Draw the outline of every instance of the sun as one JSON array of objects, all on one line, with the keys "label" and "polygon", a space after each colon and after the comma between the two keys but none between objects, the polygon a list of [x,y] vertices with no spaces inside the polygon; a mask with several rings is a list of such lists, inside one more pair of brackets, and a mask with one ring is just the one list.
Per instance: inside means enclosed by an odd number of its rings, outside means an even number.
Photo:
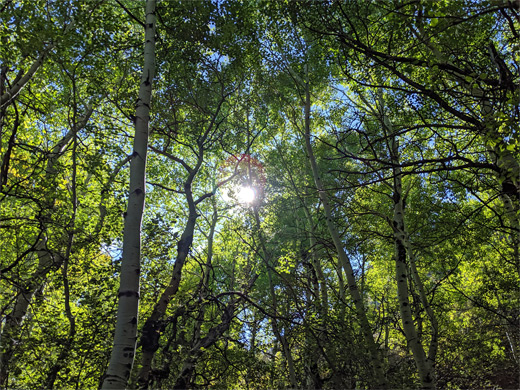
[{"label": "sun", "polygon": [[217,178],[215,183],[224,202],[245,208],[255,205],[259,205],[264,197],[264,189],[266,180],[262,164],[253,157],[247,154],[236,155],[231,156],[220,165]]},{"label": "sun", "polygon": [[238,201],[243,204],[248,204],[252,203],[255,199],[255,192],[253,188],[245,186],[241,186],[238,191],[237,194]]}]

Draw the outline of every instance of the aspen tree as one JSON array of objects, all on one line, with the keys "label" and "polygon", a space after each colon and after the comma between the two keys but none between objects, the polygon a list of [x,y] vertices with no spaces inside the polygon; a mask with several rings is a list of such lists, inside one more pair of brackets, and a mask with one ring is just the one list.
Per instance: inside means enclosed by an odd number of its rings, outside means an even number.
[{"label": "aspen tree", "polygon": [[311,167],[317,191],[322,203],[325,214],[327,227],[334,243],[341,266],[345,272],[349,290],[353,301],[357,318],[369,353],[372,372],[374,376],[369,380],[374,388],[382,389],[387,387],[386,379],[380,354],[373,335],[366,313],[366,309],[355,278],[353,269],[349,259],[346,253],[338,231],[332,219],[332,213],[328,196],[323,184],[313,151],[311,142],[310,123],[310,110],[311,106],[310,95],[310,88],[308,79],[305,84],[305,146]]},{"label": "aspen tree", "polygon": [[127,211],[125,214],[122,258],[117,318],[113,346],[109,365],[102,385],[102,389],[121,389],[126,387],[134,361],[137,336],[138,315],[140,280],[141,232],[141,225],[145,202],[146,162],[148,144],[152,83],[155,73],[155,56],[156,0],[147,0],[146,7],[144,56],[144,64],[136,109],[133,157],[130,163],[130,186]]}]

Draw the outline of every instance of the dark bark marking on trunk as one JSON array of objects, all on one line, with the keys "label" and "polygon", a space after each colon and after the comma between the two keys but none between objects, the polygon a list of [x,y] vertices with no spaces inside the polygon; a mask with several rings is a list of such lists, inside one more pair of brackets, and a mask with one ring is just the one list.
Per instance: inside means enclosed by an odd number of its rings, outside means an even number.
[{"label": "dark bark marking on trunk", "polygon": [[135,297],[139,298],[139,293],[136,291],[120,291],[118,295],[118,297],[123,297],[121,296],[130,297],[137,296]]}]

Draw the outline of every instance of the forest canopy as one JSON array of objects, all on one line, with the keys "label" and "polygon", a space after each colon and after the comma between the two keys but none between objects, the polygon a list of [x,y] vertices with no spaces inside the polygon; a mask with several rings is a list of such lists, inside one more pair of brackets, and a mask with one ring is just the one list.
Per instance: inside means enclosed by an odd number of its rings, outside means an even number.
[{"label": "forest canopy", "polygon": [[520,389],[520,0],[347,0],[0,0],[0,389],[192,389],[196,388],[249,389]]}]

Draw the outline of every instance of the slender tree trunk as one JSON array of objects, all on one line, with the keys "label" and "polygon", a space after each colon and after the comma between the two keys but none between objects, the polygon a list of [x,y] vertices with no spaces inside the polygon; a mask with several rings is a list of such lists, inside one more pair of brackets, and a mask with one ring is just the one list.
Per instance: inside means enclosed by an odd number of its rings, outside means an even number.
[{"label": "slender tree trunk", "polygon": [[[171,279],[168,285],[164,290],[155,305],[152,312],[146,321],[143,327],[140,343],[142,348],[141,368],[139,372],[137,381],[140,388],[146,388],[149,386],[150,376],[154,356],[159,347],[160,331],[163,325],[163,318],[170,302],[178,291],[182,276],[182,271],[192,245],[195,227],[198,215],[196,205],[206,197],[214,195],[213,193],[207,194],[196,201],[193,199],[192,186],[193,181],[201,166],[204,158],[204,151],[203,147],[204,139],[199,139],[199,145],[197,165],[193,168],[188,167],[185,163],[183,164],[189,173],[188,177],[184,184],[184,190],[189,212],[186,226],[177,245],[177,254]],[[206,135],[211,127],[211,125],[206,132]]]},{"label": "slender tree trunk", "polygon": [[109,364],[101,389],[122,389],[126,387],[133,366],[136,345],[138,317],[141,238],[141,225],[145,201],[145,183],[147,150],[148,146],[150,111],[152,84],[155,73],[155,31],[156,17],[155,12],[156,0],[147,0],[146,10],[144,56],[144,64],[136,110],[134,146],[133,157],[130,163],[130,186],[127,211],[125,215],[123,242],[123,248],[117,317],[113,347]]},{"label": "slender tree trunk", "polygon": [[54,260],[59,264],[62,259],[55,259],[50,252],[45,249],[46,242],[46,238],[41,238],[38,243],[35,251],[39,260],[36,272],[32,275],[31,280],[24,288],[18,291],[13,310],[6,318],[5,323],[2,329],[0,348],[0,387],[4,388],[9,386],[7,382],[8,378],[9,367],[12,362],[15,346],[20,340],[22,326],[30,304],[34,296],[43,285],[47,275],[54,266]]},{"label": "slender tree trunk", "polygon": [[[1,159],[0,176],[0,192],[2,191],[8,180],[8,175],[11,158],[12,153],[16,143],[16,138],[20,123],[20,118],[18,109],[16,104],[12,104],[15,112],[15,116],[12,128],[12,131],[7,144],[7,148]],[[3,128],[3,119],[5,112],[5,107],[0,110],[0,149],[1,147],[2,136]]]},{"label": "slender tree trunk", "polygon": [[181,280],[183,268],[193,242],[193,238],[196,222],[198,216],[196,207],[203,200],[214,195],[214,192],[207,193],[194,200],[192,190],[192,184],[201,167],[204,160],[204,151],[207,146],[207,142],[208,138],[214,129],[218,127],[217,118],[223,103],[229,95],[223,94],[203,134],[197,139],[197,164],[192,168],[184,161],[166,152],[155,149],[154,150],[181,164],[188,172],[188,176],[184,184],[184,191],[189,211],[188,220],[177,246],[177,255],[172,276],[168,285],[163,292],[155,305],[151,314],[148,318],[144,325],[141,338],[142,352],[141,368],[138,377],[138,383],[141,388],[146,388],[149,384],[151,368],[154,355],[159,347],[160,330],[163,325],[163,318],[170,302],[178,290]]},{"label": "slender tree trunk", "polygon": [[[225,332],[229,330],[237,308],[254,284],[258,276],[255,272],[249,280],[248,284],[244,286],[243,290],[240,294],[240,298],[235,298],[234,294],[230,292],[231,297],[230,300],[224,309],[221,316],[221,322],[210,329],[203,338],[201,335],[201,328],[204,317],[204,309],[200,310],[195,328],[193,340],[191,348],[183,362],[181,370],[172,389],[185,389],[190,388],[197,362],[203,354],[205,349],[209,348],[222,338]],[[203,278],[201,288],[201,297],[203,301],[207,297],[209,290],[209,277],[213,253],[213,239],[218,217],[216,205],[213,200],[214,212],[208,238],[208,250],[206,268]],[[246,267],[246,275],[250,274],[249,267]],[[233,289],[233,282],[231,282],[231,289]]]},{"label": "slender tree trunk", "polygon": [[437,318],[427,297],[426,290],[417,270],[415,257],[410,246],[410,242],[407,233],[406,236],[406,248],[410,264],[410,268],[412,275],[412,279],[419,294],[420,301],[426,312],[430,322],[431,336],[427,359],[432,368],[433,376],[435,379],[435,362],[438,349],[438,323]]},{"label": "slender tree trunk", "polygon": [[[172,276],[168,285],[163,292],[154,307],[153,311],[146,321],[142,331],[141,342],[142,350],[141,367],[138,377],[138,383],[140,388],[147,388],[149,383],[153,358],[159,347],[160,330],[162,326],[162,320],[166,312],[168,305],[177,292],[181,281],[183,268],[193,242],[193,236],[197,218],[197,214],[193,199],[187,203],[191,205],[187,224],[179,241],[177,247],[177,255]],[[188,196],[191,198],[191,188],[185,187]]]},{"label": "slender tree trunk", "polygon": [[374,375],[368,379],[373,388],[381,389],[386,388],[387,384],[382,361],[378,348],[373,337],[373,333],[368,320],[364,303],[358,288],[351,263],[345,251],[337,229],[332,219],[332,214],[327,193],[324,188],[314,155],[311,143],[310,134],[310,91],[308,82],[305,83],[305,145],[316,187],[324,209],[328,229],[336,249],[340,263],[345,272],[349,289],[355,308],[356,316],[360,326],[369,354],[372,374]]},{"label": "slender tree trunk", "polygon": [[31,66],[24,75],[20,75],[14,79],[14,83],[7,91],[3,92],[0,96],[0,108],[12,101],[20,92],[24,86],[28,83],[43,63],[46,57],[53,48],[55,46],[51,44],[45,47]]},{"label": "slender tree trunk", "polygon": [[[194,371],[197,360],[201,354],[199,343],[201,342],[201,328],[204,321],[205,309],[204,303],[200,307],[195,326],[191,350],[184,362],[179,376],[176,380],[174,388],[188,388]],[[213,256],[213,245],[215,229],[218,219],[218,213],[214,197],[212,198],[213,208],[213,214],[208,237],[208,241],[206,263],[203,272],[202,278],[199,287],[200,294],[199,292],[200,301],[203,303],[208,295],[212,260]],[[216,340],[211,342],[212,345]],[[215,337],[221,337],[219,335]]]},{"label": "slender tree trunk", "polygon": [[[391,160],[394,166],[393,171],[394,180],[393,187],[394,214],[393,217],[393,230],[395,246],[395,267],[397,286],[398,299],[403,329],[406,337],[408,347],[411,349],[419,374],[422,389],[435,389],[435,384],[433,366],[432,362],[428,359],[417,331],[412,314],[409,298],[408,282],[407,247],[407,238],[404,220],[404,202],[402,190],[402,174],[399,166],[398,143],[394,136],[391,140],[390,149]],[[391,124],[386,116],[383,116],[383,126],[387,129],[389,134],[392,134]],[[423,287],[417,273],[415,280],[418,287]],[[431,312],[433,318],[433,312]]]},{"label": "slender tree trunk", "polygon": [[[67,338],[61,347],[60,353],[53,366],[48,372],[45,384],[45,389],[52,389],[60,371],[65,366],[71,350],[76,332],[76,322],[71,310],[70,299],[70,289],[68,273],[68,268],[74,242],[74,235],[78,205],[77,186],[77,130],[74,128],[74,135],[72,153],[72,160],[73,164],[72,169],[71,192],[71,197],[72,213],[68,228],[68,239],[66,251],[63,261],[62,273],[64,288],[64,300],[65,311],[69,324],[69,330]],[[77,105],[74,104],[76,113]]]},{"label": "slender tree trunk", "polygon": [[[271,323],[272,329],[277,341],[281,344],[283,353],[288,367],[290,383],[293,388],[297,388],[297,382],[292,354],[287,340],[280,330],[278,320],[275,318],[271,318]],[[263,252],[267,270],[273,310],[274,314],[278,315],[278,303],[272,277],[272,273],[269,254],[267,250],[266,241],[261,230],[260,220],[257,208],[255,206],[253,210],[259,236],[260,244]]]}]

